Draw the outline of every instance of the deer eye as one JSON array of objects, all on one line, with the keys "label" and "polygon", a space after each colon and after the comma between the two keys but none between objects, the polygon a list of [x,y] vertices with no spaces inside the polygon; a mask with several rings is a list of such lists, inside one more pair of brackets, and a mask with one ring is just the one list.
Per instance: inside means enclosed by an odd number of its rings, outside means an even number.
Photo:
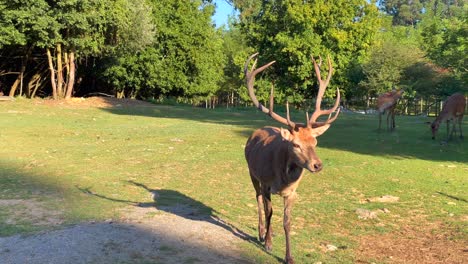
[{"label": "deer eye", "polygon": [[292,143],[294,148],[296,148],[300,149],[300,145],[296,144],[297,143]]}]

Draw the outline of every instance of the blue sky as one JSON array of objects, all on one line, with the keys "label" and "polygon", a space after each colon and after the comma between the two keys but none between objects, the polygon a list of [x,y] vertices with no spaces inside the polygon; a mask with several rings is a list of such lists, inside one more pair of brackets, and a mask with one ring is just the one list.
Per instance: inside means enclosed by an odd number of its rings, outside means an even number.
[{"label": "blue sky", "polygon": [[225,24],[227,25],[228,18],[229,17],[227,16],[232,14],[233,10],[232,6],[227,3],[226,0],[215,0],[216,5],[216,9],[215,13],[213,17],[213,21],[214,21],[217,27],[219,27]]}]

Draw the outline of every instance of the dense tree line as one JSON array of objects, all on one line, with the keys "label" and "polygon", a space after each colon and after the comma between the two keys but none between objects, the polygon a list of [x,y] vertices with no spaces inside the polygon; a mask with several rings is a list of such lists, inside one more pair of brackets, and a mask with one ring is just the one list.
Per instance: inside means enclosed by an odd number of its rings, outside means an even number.
[{"label": "dense tree line", "polygon": [[211,20],[216,4],[209,0],[0,0],[0,92],[12,96],[67,98],[99,92],[125,97],[162,100],[172,98],[194,104],[214,99],[230,105],[248,102],[242,79],[242,65],[249,54],[260,51],[259,63],[276,60],[276,64],[258,79],[258,97],[267,101],[271,83],[275,84],[277,102],[289,101],[299,107],[308,107],[315,92],[315,80],[312,69],[311,56],[331,56],[335,70],[328,96],[332,96],[338,86],[348,101],[356,99],[368,102],[379,93],[396,87],[406,89],[408,98],[416,99],[447,95],[455,91],[466,92],[467,72],[466,58],[467,34],[467,8],[463,1],[435,0],[405,1],[399,0],[371,2],[364,0],[311,1],[297,0],[226,0],[237,9],[239,15],[231,18],[228,26],[217,28]]}]

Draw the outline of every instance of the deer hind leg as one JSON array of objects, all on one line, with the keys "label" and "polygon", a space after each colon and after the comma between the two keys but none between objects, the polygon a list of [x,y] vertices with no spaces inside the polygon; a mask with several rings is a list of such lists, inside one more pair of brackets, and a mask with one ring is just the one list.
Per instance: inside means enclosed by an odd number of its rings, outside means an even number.
[{"label": "deer hind leg", "polygon": [[379,132],[381,129],[381,123],[382,115],[383,113],[379,111]]},{"label": "deer hind leg", "polygon": [[290,230],[292,217],[291,216],[292,206],[295,199],[295,193],[292,193],[291,195],[284,197],[284,214],[283,225],[285,233],[286,245],[286,251],[285,262],[288,264],[293,264],[294,262],[292,255],[291,257],[290,242]]},{"label": "deer hind leg", "polygon": [[462,128],[461,128],[463,116],[462,114],[460,117],[459,115],[458,121],[460,136],[461,139],[463,139]]},{"label": "deer hind leg", "polygon": [[263,198],[261,189],[261,185],[259,181],[251,175],[251,180],[253,184],[256,194],[257,205],[258,217],[258,223],[259,241],[262,242],[264,241],[265,233],[265,229],[263,221]]},{"label": "deer hind leg", "polygon": [[451,140],[453,138],[453,134],[457,135],[455,134],[457,134],[456,127],[456,126],[458,122],[458,117],[455,117],[452,121],[453,125],[452,123],[452,130],[450,136]]},{"label": "deer hind leg", "polygon": [[387,130],[392,130],[391,123],[392,112],[390,111],[388,111],[387,114]]},{"label": "deer hind leg", "polygon": [[[449,118],[446,122],[447,124],[447,141],[451,138],[452,134],[451,136],[450,129],[450,119]],[[453,133],[453,130],[452,131]]]},{"label": "deer hind leg", "polygon": [[271,194],[268,188],[269,187],[262,186],[263,202],[264,206],[265,218],[266,225],[265,244],[265,248],[267,252],[271,252],[272,248],[272,232],[271,219],[273,212],[271,200]]}]

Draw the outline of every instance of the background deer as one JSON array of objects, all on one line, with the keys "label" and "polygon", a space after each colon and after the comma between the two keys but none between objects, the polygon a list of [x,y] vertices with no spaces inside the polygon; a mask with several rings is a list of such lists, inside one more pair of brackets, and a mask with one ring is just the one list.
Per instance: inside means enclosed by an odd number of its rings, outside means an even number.
[{"label": "background deer", "polygon": [[381,116],[387,112],[387,129],[393,130],[395,127],[395,109],[397,105],[400,98],[401,98],[404,91],[402,89],[398,90],[395,90],[379,95],[377,101],[377,107],[379,114],[379,131],[381,128]]},{"label": "background deer", "polygon": [[[464,95],[460,93],[456,93],[447,98],[447,99],[444,103],[443,107],[440,113],[436,119],[432,122],[431,127],[432,135],[432,139],[434,139],[437,132],[441,123],[445,121],[447,122],[447,140],[451,139],[453,134],[456,129],[456,122],[459,126],[460,138],[463,138],[462,130],[461,125],[465,110],[466,105],[466,101]],[[453,127],[451,132],[449,135],[449,122],[451,119],[453,122]]]},{"label": "background deer", "polygon": [[[319,84],[319,89],[317,97],[315,110],[310,119],[306,113],[306,124],[295,123],[290,120],[288,104],[286,104],[287,113],[286,118],[280,116],[273,112],[273,86],[271,90],[269,109],[260,104],[255,96],[254,89],[255,76],[275,62],[275,60],[257,69],[255,60],[250,72],[248,68],[250,60],[259,53],[250,56],[245,63],[244,68],[249,95],[254,104],[257,108],[288,128],[266,127],[255,130],[248,140],[245,149],[245,156],[248,164],[251,180],[255,189],[258,208],[258,228],[260,241],[265,241],[265,249],[270,252],[272,248],[272,234],[271,221],[272,213],[271,194],[278,194],[284,198],[284,215],[283,224],[286,241],[286,250],[285,263],[294,263],[290,248],[291,209],[297,188],[302,178],[305,169],[313,173],[319,172],[322,168],[322,163],[315,151],[317,143],[316,138],[325,132],[333,121],[338,117],[339,109],[332,118],[332,113],[338,108],[340,100],[340,94],[337,90],[337,98],[333,107],[328,110],[321,110],[321,103],[323,95],[332,75],[333,67],[328,56],[328,74],[325,81],[321,79],[320,70],[321,58],[319,65],[312,59]],[[322,115],[328,115],[328,119],[323,122],[317,122],[317,118]],[[265,216],[266,229],[263,222],[262,210]]]}]

